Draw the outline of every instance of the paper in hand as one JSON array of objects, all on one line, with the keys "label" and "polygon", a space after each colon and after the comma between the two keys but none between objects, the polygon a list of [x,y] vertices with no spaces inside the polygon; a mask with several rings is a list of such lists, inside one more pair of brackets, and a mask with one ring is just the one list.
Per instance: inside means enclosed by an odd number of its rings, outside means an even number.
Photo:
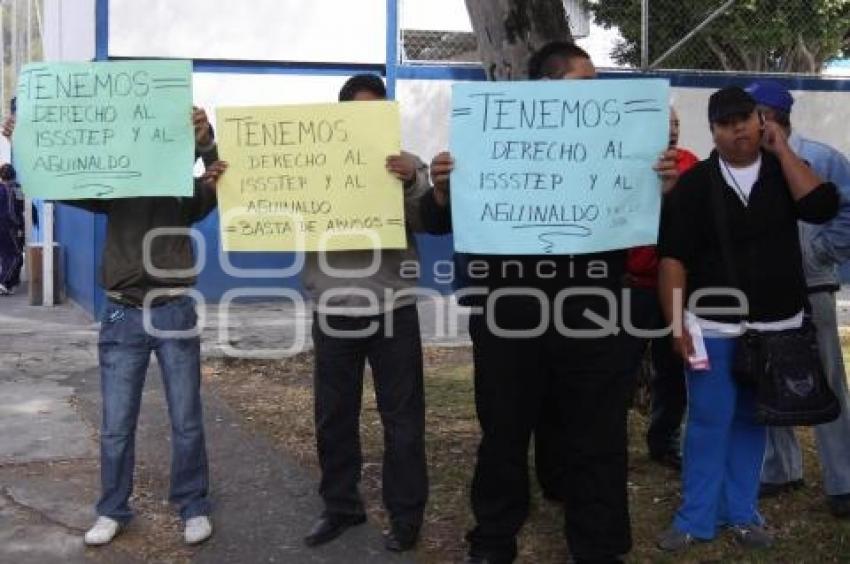
[{"label": "paper in hand", "polygon": [[691,337],[693,348],[693,354],[688,357],[688,363],[691,370],[698,371],[706,371],[710,369],[710,364],[701,328],[694,315],[686,315],[686,322],[687,329]]}]

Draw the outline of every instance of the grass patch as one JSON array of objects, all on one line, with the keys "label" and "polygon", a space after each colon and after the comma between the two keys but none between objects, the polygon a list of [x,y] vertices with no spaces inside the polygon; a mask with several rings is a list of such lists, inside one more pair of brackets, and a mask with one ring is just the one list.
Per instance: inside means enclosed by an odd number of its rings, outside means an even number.
[{"label": "grass patch", "polygon": [[[761,508],[778,542],[773,549],[751,553],[738,548],[726,534],[714,541],[694,548],[683,555],[668,557],[654,548],[655,537],[668,525],[680,500],[678,475],[649,461],[643,439],[647,422],[643,414],[633,410],[630,417],[630,495],[634,545],[629,562],[690,563],[726,562],[777,563],[850,563],[850,522],[833,519],[826,508],[812,430],[798,432],[804,454],[807,488],[763,503]],[[474,408],[470,349],[429,348],[425,350],[426,432],[431,494],[416,560],[426,563],[462,562],[466,549],[463,536],[472,523],[468,492],[479,436]],[[272,438],[280,448],[295,456],[305,466],[317,472],[313,419],[312,358],[309,354],[282,361],[214,360],[205,365],[205,378],[214,391],[244,417],[247,425]],[[528,563],[559,563],[565,560],[566,548],[562,533],[562,513],[559,507],[544,501],[534,485],[531,515],[520,536],[520,561]],[[362,491],[371,519],[386,526],[387,521],[380,500],[382,432],[371,385],[365,385],[361,427],[364,461]]]}]

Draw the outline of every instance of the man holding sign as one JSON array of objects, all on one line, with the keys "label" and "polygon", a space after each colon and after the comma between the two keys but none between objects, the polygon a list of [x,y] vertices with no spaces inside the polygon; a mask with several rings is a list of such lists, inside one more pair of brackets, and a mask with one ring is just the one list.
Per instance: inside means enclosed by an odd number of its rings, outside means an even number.
[{"label": "man holding sign", "polygon": [[[646,85],[652,96],[616,95],[609,86],[594,99],[592,84],[559,85],[541,83],[537,92],[507,91],[512,85],[499,83],[476,96],[456,101],[455,122],[467,122],[452,133],[475,151],[481,151],[484,133],[492,172],[475,170],[453,188],[449,204],[449,177],[456,184],[465,164],[444,152],[432,162],[433,192],[422,199],[423,217],[431,232],[455,231],[456,250],[466,252],[464,275],[472,286],[462,289],[459,297],[474,297],[470,323],[475,369],[475,400],[483,435],[472,486],[472,503],[477,525],[469,534],[469,562],[511,562],[516,556],[516,536],[527,516],[529,505],[528,446],[548,396],[557,402],[557,435],[565,452],[564,475],[556,486],[568,507],[565,526],[569,547],[577,562],[615,562],[631,548],[626,481],[626,417],[630,382],[617,357],[621,350],[615,311],[625,269],[625,247],[655,242],[661,188],[645,174],[667,143],[667,89]],[[532,78],[554,80],[596,77],[590,57],[574,44],[557,42],[548,45],[533,57],[529,67]],[[609,168],[619,173],[609,182],[601,170],[586,169],[586,160],[595,150],[585,129],[610,132]],[[676,180],[675,153],[666,150],[654,168],[666,185]],[[520,137],[523,129],[553,134],[540,144]],[[465,139],[478,127],[478,143]],[[507,160],[520,161],[520,168],[503,166]],[[634,143],[636,129],[643,144]]]},{"label": "man holding sign", "polygon": [[[203,425],[200,386],[200,345],[194,299],[189,295],[197,273],[193,272],[194,256],[191,238],[186,234],[191,225],[207,216],[216,206],[216,185],[227,164],[218,160],[212,129],[203,110],[195,108],[192,113],[196,157],[202,157],[207,171],[196,181],[192,197],[155,197],[67,200],[62,203],[107,216],[107,232],[100,277],[109,301],[103,313],[98,344],[103,408],[101,435],[101,496],[96,506],[98,520],[85,536],[86,545],[107,545],[133,517],[129,502],[133,487],[135,435],[146,373],[152,351],[156,353],[161,369],[172,426],[172,468],[170,501],[178,505],[185,524],[184,539],[189,544],[201,543],[211,535],[208,468]],[[13,118],[5,123],[4,131],[11,133],[16,124]],[[18,119],[18,134],[32,124]],[[180,126],[192,132],[185,117]],[[185,162],[191,179],[192,160]]]},{"label": "man holding sign", "polygon": [[222,247],[228,252],[267,251],[293,251],[403,249],[407,247],[403,196],[384,166],[386,156],[399,153],[401,142],[400,112],[397,103],[382,100],[370,103],[322,104],[218,108],[217,117],[220,133],[220,150],[231,166],[219,192]]},{"label": "man holding sign", "polygon": [[185,122],[186,108],[191,107],[192,79],[190,62],[164,60],[84,63],[31,63],[22,70],[17,90],[17,120],[15,165],[28,196],[53,200],[150,196],[191,196],[192,170],[185,167],[192,157],[192,132]]},{"label": "man holding sign", "polygon": [[[103,400],[103,428],[101,434],[101,457],[102,495],[97,505],[98,521],[86,534],[86,543],[92,545],[106,544],[131,517],[128,501],[132,491],[133,453],[134,436],[145,375],[151,352],[155,352],[161,368],[172,427],[172,469],[170,501],[178,505],[185,525],[185,541],[189,544],[201,543],[211,535],[208,468],[203,426],[200,390],[200,345],[194,299],[186,292],[194,282],[194,276],[182,277],[178,271],[191,271],[194,262],[191,238],[185,234],[150,237],[156,229],[188,229],[209,214],[216,206],[215,185],[227,166],[218,160],[211,128],[203,111],[196,109],[193,114],[197,156],[202,157],[208,170],[195,183],[195,194],[189,198],[137,198],[118,200],[91,200],[66,203],[107,215],[107,238],[104,251],[102,277],[109,301],[102,318],[99,351]],[[154,332],[150,333],[146,327],[146,316]]]},{"label": "man holding sign", "polygon": [[[365,511],[358,489],[362,464],[359,437],[359,419],[365,361],[371,365],[379,413],[384,427],[383,499],[390,518],[390,528],[385,537],[386,549],[396,552],[412,550],[418,538],[428,493],[424,435],[425,418],[421,340],[415,293],[416,277],[404,277],[405,264],[419,264],[413,232],[421,230],[418,203],[429,190],[427,166],[415,156],[404,152],[385,158],[385,182],[403,194],[407,245],[402,249],[351,250],[308,253],[302,278],[304,286],[316,304],[313,328],[315,352],[315,414],[318,455],[322,473],[319,490],[325,505],[325,510],[304,540],[309,547],[331,542],[350,527],[366,522]],[[348,80],[339,93],[340,102],[365,103],[356,110],[367,109],[387,97],[382,79],[374,75],[357,75]],[[369,200],[368,204],[377,210],[383,203]]]}]

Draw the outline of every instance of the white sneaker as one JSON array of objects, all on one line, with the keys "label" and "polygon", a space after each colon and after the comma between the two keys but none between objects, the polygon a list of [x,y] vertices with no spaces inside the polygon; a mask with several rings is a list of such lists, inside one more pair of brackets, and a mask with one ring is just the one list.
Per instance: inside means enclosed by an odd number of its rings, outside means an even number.
[{"label": "white sneaker", "polygon": [[92,546],[96,546],[105,545],[112,541],[121,528],[119,521],[106,517],[99,516],[92,528],[86,532],[84,539],[85,544]]},{"label": "white sneaker", "polygon": [[0,295],[11,295],[12,292],[5,286],[2,284],[0,284]]},{"label": "white sneaker", "polygon": [[188,519],[185,524],[184,537],[186,543],[191,545],[198,544],[208,539],[212,533],[212,525],[210,519],[206,516],[198,516]]}]

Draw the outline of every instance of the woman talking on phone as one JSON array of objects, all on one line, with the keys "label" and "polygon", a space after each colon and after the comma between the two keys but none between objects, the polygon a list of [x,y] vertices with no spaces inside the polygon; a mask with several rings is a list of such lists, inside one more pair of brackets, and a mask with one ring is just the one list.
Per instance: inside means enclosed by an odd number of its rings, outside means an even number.
[{"label": "woman talking on phone", "polygon": [[755,421],[754,390],[737,384],[731,370],[738,337],[748,330],[767,332],[799,328],[803,324],[806,293],[798,235],[797,220],[822,224],[836,215],[839,201],[836,186],[822,181],[790,148],[785,134],[775,123],[765,123],[752,97],[739,87],[728,87],[714,93],[709,100],[708,115],[715,148],[710,157],[683,175],[664,203],[659,241],[659,293],[665,316],[673,328],[674,349],[687,361],[688,414],[683,453],[683,499],[670,528],[660,536],[658,546],[665,551],[680,551],[699,541],[715,539],[718,526],[728,527],[740,545],[751,548],[769,547],[773,542],[757,509],[759,481],[767,430]]}]

